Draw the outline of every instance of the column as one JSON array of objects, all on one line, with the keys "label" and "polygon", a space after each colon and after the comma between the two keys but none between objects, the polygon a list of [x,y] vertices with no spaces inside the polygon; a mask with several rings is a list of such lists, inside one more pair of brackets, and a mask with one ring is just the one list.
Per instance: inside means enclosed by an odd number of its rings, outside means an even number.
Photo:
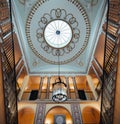
[{"label": "column", "polygon": [[80,104],[74,103],[76,104],[71,104],[71,109],[73,121],[74,123],[72,124],[83,124],[82,119],[82,115],[80,107]]},{"label": "column", "polygon": [[77,99],[79,99],[78,90],[77,89],[75,77],[72,77],[74,87],[76,98]]},{"label": "column", "polygon": [[38,104],[37,104],[35,116],[34,124],[44,124],[45,114],[46,104],[40,103]]},{"label": "column", "polygon": [[43,85],[44,77],[41,77],[40,84],[39,88],[38,99],[42,99],[41,98],[42,87]]},{"label": "column", "polygon": [[69,84],[69,77],[64,77],[66,78],[67,90],[67,98],[70,99],[70,95]]},{"label": "column", "polygon": [[29,75],[25,76],[23,82],[22,83],[22,87],[21,85],[20,91],[18,95],[18,100],[21,100],[23,94],[25,90],[25,89],[27,86],[29,82],[29,76],[27,76]]},{"label": "column", "polygon": [[86,76],[88,84],[94,96],[95,100],[97,100],[98,96],[95,90],[94,84],[92,80],[91,76],[88,75]]},{"label": "column", "polygon": [[51,77],[48,77],[47,80],[47,88],[46,99],[49,99],[49,95],[50,87],[50,81]]}]

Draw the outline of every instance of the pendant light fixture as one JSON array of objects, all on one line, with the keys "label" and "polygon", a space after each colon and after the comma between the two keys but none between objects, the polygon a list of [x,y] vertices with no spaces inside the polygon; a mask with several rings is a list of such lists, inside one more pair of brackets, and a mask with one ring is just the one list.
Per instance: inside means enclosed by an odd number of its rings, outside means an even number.
[{"label": "pendant light fixture", "polygon": [[59,56],[60,56],[59,52],[60,52],[58,48],[58,54],[57,52],[58,56],[58,79],[57,77],[55,81],[52,85],[53,87],[52,100],[59,103],[63,102],[67,100],[67,86],[62,80],[60,76],[60,65]]}]

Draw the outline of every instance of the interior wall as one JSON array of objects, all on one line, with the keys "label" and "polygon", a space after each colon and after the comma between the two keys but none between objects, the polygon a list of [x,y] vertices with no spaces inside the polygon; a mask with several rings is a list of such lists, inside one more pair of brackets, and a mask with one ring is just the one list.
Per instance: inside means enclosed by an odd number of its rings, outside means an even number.
[{"label": "interior wall", "polygon": [[21,100],[23,94],[26,87],[27,87],[29,80],[29,76],[25,76],[22,83],[21,88],[21,89],[18,95],[18,99]]},{"label": "interior wall", "polygon": [[31,90],[29,91],[34,90],[38,90],[39,89],[40,81],[40,76],[30,76],[29,79],[28,86],[27,84],[26,90]]},{"label": "interior wall", "polygon": [[30,103],[20,102],[18,104],[18,124],[34,124],[34,121],[36,109],[37,104],[33,103]]},{"label": "interior wall", "polygon": [[54,120],[55,120],[55,116],[58,115],[63,115],[65,117],[66,123],[66,124],[70,123],[68,124],[73,124],[72,117],[70,111],[67,109],[66,108],[68,106],[70,105],[65,105],[66,107],[62,106],[64,105],[56,105],[53,107],[49,107],[51,106],[47,105],[47,109],[48,107],[52,108],[47,111],[44,123],[47,124],[51,124],[55,123]]},{"label": "interior wall", "polygon": [[66,109],[71,113],[71,108],[70,104],[46,104],[46,107],[45,114],[47,114],[49,110],[56,106],[60,106],[65,108]]},{"label": "interior wall", "polygon": [[95,102],[81,102],[80,105],[82,116],[82,117],[84,124],[88,124],[86,123],[91,124],[99,124],[100,116],[100,101],[95,101],[97,102],[93,101]]},{"label": "interior wall", "polygon": [[120,106],[120,100],[119,99],[120,93],[119,89],[120,91],[120,48],[119,46],[119,51],[118,60],[119,58],[118,63],[118,69],[117,74],[116,87],[115,100],[114,114],[113,123],[115,124],[119,124],[120,122],[120,108],[119,110]]},{"label": "interior wall", "polygon": [[[5,116],[4,103],[4,98],[3,89],[2,76],[1,62],[1,61],[0,62],[0,124],[5,124]],[[0,54],[0,60],[1,60],[1,52]],[[1,47],[1,46],[0,45],[0,47]]]},{"label": "interior wall", "polygon": [[81,112],[84,111],[82,110],[88,106],[94,108],[100,112],[100,103],[101,105],[100,101],[92,101],[94,102],[90,101],[88,102],[84,101],[80,103]]},{"label": "interior wall", "polygon": [[104,47],[105,35],[102,33],[99,38],[97,46],[95,51],[95,55],[94,56],[96,60],[97,58],[97,60],[101,66],[102,67],[103,67],[104,53]]},{"label": "interior wall", "polygon": [[100,118],[100,114],[98,110],[93,107],[89,106],[88,106],[84,108],[82,112],[82,116],[83,122],[85,124],[99,124]]}]

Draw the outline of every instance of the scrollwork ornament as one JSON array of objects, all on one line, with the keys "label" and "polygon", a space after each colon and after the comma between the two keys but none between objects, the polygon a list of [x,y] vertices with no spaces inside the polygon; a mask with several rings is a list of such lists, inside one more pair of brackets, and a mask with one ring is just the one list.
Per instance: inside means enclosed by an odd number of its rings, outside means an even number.
[{"label": "scrollwork ornament", "polygon": [[[71,4],[75,5],[76,6],[76,10],[80,12],[79,17],[72,15],[75,13],[69,12],[68,11],[62,8],[56,8],[52,9],[47,13],[43,13],[40,18],[38,18],[37,17],[38,13],[42,11],[40,7],[49,0],[39,0],[32,8],[28,16],[26,24],[26,34],[28,43],[31,49],[35,54],[38,57],[44,61],[48,63],[54,64],[58,64],[57,60],[52,58],[53,57],[58,55],[58,48],[59,50],[59,55],[63,58],[60,60],[62,65],[70,62],[74,60],[78,57],[80,56],[80,55],[85,49],[88,43],[89,38],[90,34],[90,23],[87,14],[82,6],[78,1],[68,0],[67,1]],[[55,27],[56,25],[54,24],[58,24],[57,26],[61,29],[55,29],[55,37],[52,37],[50,33],[51,33],[53,32],[46,31],[51,25],[51,28],[53,23]],[[65,32],[64,27],[60,28],[63,22],[64,23],[64,26],[67,27],[70,35],[66,35],[67,32]],[[34,22],[36,26],[35,29],[33,23]],[[65,39],[67,36],[67,42],[64,41],[66,41]],[[53,41],[57,41],[58,38],[58,41],[58,43],[57,43]],[[84,22],[84,24],[82,25],[80,24]],[[34,30],[34,34],[32,29],[32,27]],[[60,40],[58,37],[62,38]],[[37,23],[36,20],[36,18],[37,19]],[[65,35],[60,35],[63,34],[64,34]],[[51,43],[51,44],[49,43],[50,41]],[[59,24],[57,23],[60,22]],[[52,40],[49,39],[51,38]],[[78,22],[79,20],[79,24]],[[46,32],[46,36],[45,34]],[[32,36],[33,34],[33,38]]]},{"label": "scrollwork ornament", "polygon": [[[80,35],[80,30],[76,27],[78,26],[78,22],[77,22],[75,17],[71,14],[69,13],[67,14],[66,10],[58,8],[56,9],[52,9],[50,12],[50,14],[47,13],[43,15],[38,23],[39,27],[36,32],[36,36],[39,43],[40,41],[41,45],[41,49],[42,48],[48,53],[53,55],[57,55],[55,54],[57,51],[56,47],[51,46],[53,47],[51,48],[52,47],[48,44],[47,43],[45,37],[43,33],[45,31],[46,25],[47,25],[51,22],[56,20],[60,20],[64,21],[70,26],[72,33],[72,38],[71,38],[69,43],[66,46],[58,48],[60,49],[60,56],[63,56],[66,52],[66,54],[72,51],[75,47],[75,43],[78,42]],[[65,28],[61,26],[63,25],[59,25],[59,28]],[[56,26],[57,28],[57,23]]]}]

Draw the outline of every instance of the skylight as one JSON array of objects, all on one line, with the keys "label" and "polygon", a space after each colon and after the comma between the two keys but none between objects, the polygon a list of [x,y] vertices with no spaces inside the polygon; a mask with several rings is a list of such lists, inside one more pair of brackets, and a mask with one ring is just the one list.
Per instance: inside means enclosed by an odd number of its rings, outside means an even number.
[{"label": "skylight", "polygon": [[60,48],[64,47],[71,41],[72,35],[72,31],[70,25],[66,22],[62,20],[55,20],[51,22],[45,27],[44,33],[44,37],[47,43],[51,46],[56,48]]}]

